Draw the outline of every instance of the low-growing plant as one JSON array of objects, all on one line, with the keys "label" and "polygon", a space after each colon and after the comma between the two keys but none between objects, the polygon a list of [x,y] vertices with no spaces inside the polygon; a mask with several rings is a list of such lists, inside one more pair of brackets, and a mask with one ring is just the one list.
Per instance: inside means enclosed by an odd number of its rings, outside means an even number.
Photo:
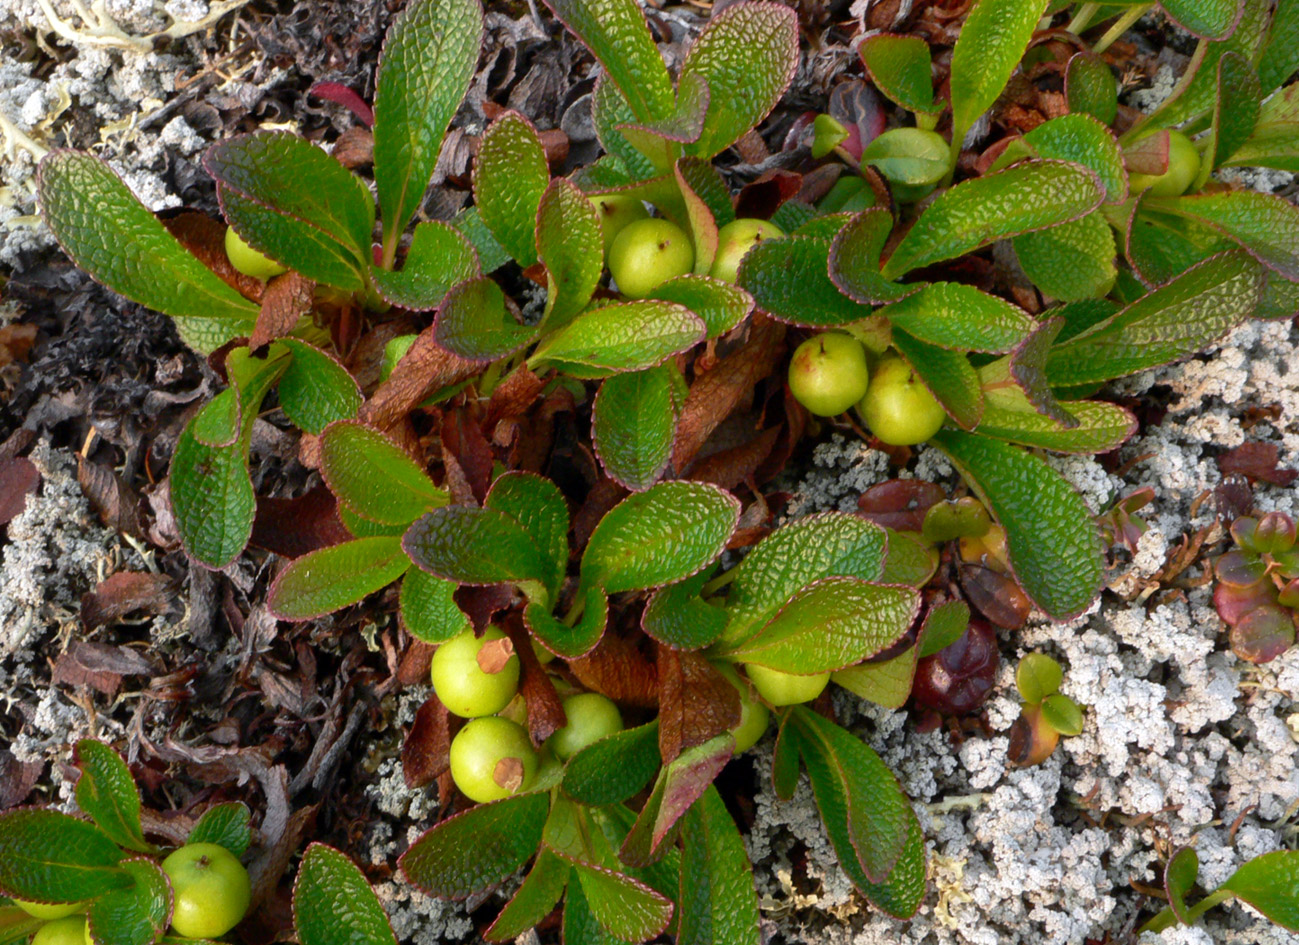
[{"label": "low-growing plant", "polygon": [[1054,752],[1060,736],[1080,735],[1083,725],[1082,709],[1072,700],[1058,691],[1063,681],[1063,669],[1057,661],[1043,654],[1032,653],[1025,656],[1016,668],[1016,685],[1022,699],[1021,714],[1011,729],[1009,751],[1010,758],[1016,764],[1027,766],[1041,764]]},{"label": "low-growing plant", "polygon": [[250,813],[243,803],[222,803],[206,809],[181,845],[159,861],[162,850],[145,836],[140,795],[127,765],[112,748],[88,738],[76,743],[74,761],[80,773],[75,789],[77,805],[90,821],[50,809],[20,808],[0,814],[0,896],[9,897],[10,903],[0,903],[0,944],[24,942],[34,935],[36,945],[70,945],[74,931],[77,945],[147,945],[155,943],[208,942],[227,933],[243,919],[252,898],[249,877],[240,860],[251,842]]},{"label": "low-growing plant", "polygon": [[1285,850],[1260,855],[1244,863],[1223,883],[1193,904],[1187,901],[1198,876],[1199,861],[1193,845],[1179,849],[1170,857],[1164,869],[1163,883],[1168,905],[1141,927],[1140,932],[1158,932],[1181,925],[1193,925],[1213,907],[1235,899],[1244,902],[1273,922],[1293,932],[1299,931],[1299,898],[1294,894],[1299,882],[1299,851]]},{"label": "low-growing plant", "polygon": [[1281,655],[1294,644],[1299,617],[1299,543],[1294,520],[1284,513],[1274,512],[1258,518],[1241,516],[1231,524],[1230,534],[1237,547],[1221,556],[1213,567],[1217,582],[1214,591],[1214,602],[1218,613],[1229,626],[1231,649],[1242,659],[1257,663],[1267,662]]}]

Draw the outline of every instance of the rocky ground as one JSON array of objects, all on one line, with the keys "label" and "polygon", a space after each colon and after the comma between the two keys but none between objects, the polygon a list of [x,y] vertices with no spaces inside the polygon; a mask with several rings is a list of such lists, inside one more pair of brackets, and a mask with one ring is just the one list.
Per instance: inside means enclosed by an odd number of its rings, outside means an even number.
[{"label": "rocky ground", "polygon": [[[97,288],[65,263],[33,214],[34,165],[45,147],[88,147],[110,160],[150,208],[215,207],[197,158],[204,145],[234,131],[272,126],[330,139],[354,123],[343,109],[304,94],[315,80],[341,81],[368,97],[389,5],[328,0],[303,3],[101,0],[87,22],[73,0],[0,0],[0,286],[0,340],[22,357],[0,370],[0,460],[26,454],[40,481],[6,531],[0,598],[0,807],[24,800],[69,805],[69,745],[86,734],[124,744],[153,795],[186,805],[244,796],[261,812],[266,873],[307,834],[339,844],[367,867],[403,944],[472,941],[476,903],[448,905],[415,894],[391,873],[397,854],[432,818],[435,798],[405,789],[397,759],[402,732],[427,693],[393,685],[395,629],[384,615],[328,622],[286,641],[260,606],[269,563],[247,555],[220,580],[185,564],[156,486],[188,406],[205,400],[215,379],[177,340],[168,322]],[[1160,408],[1116,457],[1053,460],[1098,511],[1142,486],[1157,490],[1136,554],[1116,553],[1109,592],[1082,618],[1002,633],[1003,673],[982,734],[918,733],[913,718],[841,697],[840,715],[882,752],[917,805],[930,847],[932,891],[910,923],[889,921],[866,908],[836,864],[805,783],[791,803],[777,801],[767,780],[768,744],[731,767],[727,788],[752,797],[748,838],[771,941],[825,945],[1057,945],[1133,941],[1132,931],[1158,904],[1145,894],[1170,850],[1194,842],[1209,889],[1249,858],[1299,841],[1299,647],[1261,668],[1237,660],[1226,647],[1203,575],[1203,554],[1223,539],[1212,494],[1223,480],[1219,457],[1245,442],[1275,444],[1280,469],[1299,468],[1299,335],[1293,321],[1246,325],[1196,360],[1129,379],[1111,393]],[[591,79],[571,46],[518,5],[490,5],[486,58],[438,175],[456,177],[468,166],[463,138],[482,128],[484,101],[508,104],[569,135],[575,161],[595,148],[583,104]],[[1007,731],[1018,713],[1011,668],[1027,651],[1051,653],[1066,666],[1065,693],[1086,707],[1086,728],[1039,768],[1007,767]],[[859,440],[829,433],[787,480],[789,517],[832,508],[854,509],[861,490],[892,475],[956,481],[938,451],[924,450],[901,474]],[[1279,944],[1299,942],[1237,904],[1214,911],[1202,929],[1170,931],[1142,942]],[[86,616],[102,581],[123,570],[154,576],[128,621]],[[790,100],[816,108],[844,55],[829,45],[804,63]],[[281,485],[292,475],[291,448],[273,425],[257,430],[258,478]],[[1170,87],[1181,53],[1170,46],[1131,103],[1148,108]],[[1257,507],[1299,513],[1294,488],[1255,483]],[[1250,175],[1248,185],[1293,194],[1287,175]],[[35,347],[22,353],[13,326],[36,326]],[[661,17],[678,34],[696,21],[688,11]]]}]

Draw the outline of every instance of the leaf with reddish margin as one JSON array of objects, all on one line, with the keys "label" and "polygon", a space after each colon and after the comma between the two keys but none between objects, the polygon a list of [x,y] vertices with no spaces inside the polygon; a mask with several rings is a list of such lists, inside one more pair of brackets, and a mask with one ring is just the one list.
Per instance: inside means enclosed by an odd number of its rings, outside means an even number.
[{"label": "leaf with reddish margin", "polygon": [[281,408],[294,424],[306,432],[319,435],[330,423],[354,417],[364,400],[359,386],[350,372],[334,358],[320,349],[296,339],[284,338],[277,343],[291,352],[292,358],[279,379],[277,390]]},{"label": "leaf with reddish margin", "polygon": [[434,324],[435,338],[441,347],[459,357],[481,364],[501,359],[525,347],[537,337],[538,329],[534,326],[520,325],[507,308],[506,297],[496,282],[486,275],[461,282],[446,293]]},{"label": "leaf with reddish margin", "polygon": [[1257,62],[1264,95],[1269,95],[1278,88],[1299,69],[1299,7],[1292,3],[1278,4],[1270,23],[1266,43],[1260,53]]},{"label": "leaf with reddish margin", "polygon": [[707,275],[713,265],[718,247],[718,231],[719,225],[710,207],[692,187],[681,166],[681,160],[674,165],[673,171],[684,202],[689,230],[694,249],[694,273],[698,275]]},{"label": "leaf with reddish margin", "polygon": [[172,915],[173,893],[169,878],[154,860],[146,857],[136,857],[122,861],[120,867],[132,879],[129,887],[112,890],[93,900],[88,910],[87,942],[102,945],[152,945],[168,926]]},{"label": "leaf with reddish margin", "polygon": [[580,803],[591,806],[604,806],[620,803],[634,797],[648,783],[660,766],[657,750],[658,721],[625,730],[598,740],[574,754],[565,767],[563,785],[565,792]]},{"label": "leaf with reddish margin", "polygon": [[688,50],[681,71],[681,84],[693,76],[703,77],[711,93],[700,137],[684,149],[689,154],[708,159],[727,148],[764,119],[772,110],[788,88],[798,63],[798,20],[792,8],[774,2],[751,2],[731,5],[713,17]]},{"label": "leaf with reddish margin", "polygon": [[268,594],[268,606],[277,618],[292,621],[308,620],[342,609],[389,585],[407,572],[411,565],[398,536],[380,536],[357,539],[310,553],[291,562],[275,579]]},{"label": "leaf with reddish margin", "polygon": [[739,267],[738,284],[752,295],[757,305],[778,320],[796,325],[831,326],[847,324],[872,315],[871,309],[844,295],[831,279],[828,268],[831,246],[829,241],[814,237],[793,236],[761,240],[745,255]]},{"label": "leaf with reddish margin", "polygon": [[426,311],[438,308],[449,290],[458,283],[479,276],[481,271],[477,252],[466,236],[449,224],[438,221],[426,221],[417,225],[401,269],[394,271],[372,266],[370,272],[375,288],[385,301],[413,311]]},{"label": "leaf with reddish margin", "polygon": [[921,113],[936,113],[933,85],[931,53],[928,43],[921,36],[878,33],[863,40],[858,49],[863,64],[874,85],[894,103],[910,111]]},{"label": "leaf with reddish margin", "polygon": [[438,824],[420,837],[400,859],[399,866],[408,881],[428,895],[448,899],[460,899],[504,881],[525,863],[540,846],[550,804],[548,792],[520,794],[500,801],[479,805]]},{"label": "leaf with reddish margin", "polygon": [[453,638],[471,627],[469,619],[456,603],[453,596],[458,587],[456,583],[430,574],[418,568],[410,568],[403,577],[399,597],[399,615],[401,624],[411,636],[426,643],[441,643]]},{"label": "leaf with reddish margin", "polygon": [[513,941],[540,923],[558,904],[569,881],[572,865],[543,846],[528,874],[493,922],[483,933],[484,940],[490,942],[504,942]]},{"label": "leaf with reddish margin", "polygon": [[585,602],[580,619],[571,627],[559,620],[541,603],[529,604],[523,615],[527,627],[546,649],[567,660],[572,660],[588,656],[601,640],[607,625],[609,605],[607,594],[599,586],[590,586],[584,589]]},{"label": "leaf with reddish margin", "polygon": [[1228,891],[1260,912],[1273,922],[1291,931],[1299,931],[1299,851],[1281,850],[1255,857],[1238,868],[1219,889]]},{"label": "leaf with reddish margin", "polygon": [[967,285],[956,283],[931,283],[903,299],[879,310],[874,314],[885,317],[912,337],[929,344],[960,351],[1003,353],[1011,350],[1023,342],[1036,327],[1034,318],[1016,305]]},{"label": "leaf with reddish margin", "polygon": [[655,938],[668,926],[674,907],[670,900],[639,881],[617,872],[576,862],[573,868],[593,917],[600,926],[619,941],[642,942]]},{"label": "leaf with reddish margin", "polygon": [[734,740],[730,733],[726,733],[696,747],[683,751],[677,758],[663,766],[650,796],[629,832],[619,853],[619,858],[630,866],[645,866],[655,859],[678,821],[712,783],[733,755]]},{"label": "leaf with reddish margin", "polygon": [[501,511],[460,506],[449,506],[433,510],[414,522],[403,537],[402,544],[413,562],[428,573],[464,584],[478,585],[517,583],[529,590],[531,599],[546,597],[545,583],[551,571],[531,535],[516,519]]},{"label": "leaf with reddish margin", "polygon": [[[648,180],[660,172],[655,163],[634,147],[621,129],[636,122],[636,116],[628,102],[606,73],[602,72],[597,79],[592,97],[592,117],[598,141],[606,154],[603,165],[598,163],[585,169],[592,183],[597,179],[596,173],[611,170],[610,161],[618,161],[618,173],[614,179],[606,182],[604,186],[618,187],[634,181]],[[589,190],[588,184],[584,181],[583,188]]]},{"label": "leaf with reddish margin", "polygon": [[384,245],[395,248],[397,239],[422,202],[442,147],[444,135],[471,83],[481,46],[483,15],[479,0],[418,0],[407,5],[388,32],[380,58],[374,104],[374,159],[376,184],[384,218]]},{"label": "leaf with reddish margin", "polygon": [[538,261],[535,231],[538,209],[551,178],[543,147],[532,124],[517,112],[507,111],[494,121],[483,135],[473,173],[473,187],[475,202],[482,220],[502,247],[525,269]]},{"label": "leaf with reddish margin", "polygon": [[681,652],[660,644],[656,647],[659,684],[659,753],[665,762],[672,762],[684,751],[703,744],[737,727],[741,720],[741,709],[738,691],[705,657],[697,653]]},{"label": "leaf with reddish margin", "polygon": [[1035,411],[1026,401],[1022,410],[1007,409],[998,402],[989,399],[977,430],[979,434],[1028,446],[1066,453],[1091,454],[1107,452],[1123,444],[1137,429],[1137,420],[1128,410],[1108,403],[1088,401],[1065,401],[1058,405],[1075,419],[1075,426],[1066,426]]},{"label": "leaf with reddish margin", "polygon": [[129,769],[119,754],[110,747],[94,739],[81,739],[74,747],[74,761],[81,773],[76,785],[75,794],[78,806],[94,820],[95,824],[118,845],[140,853],[152,853],[157,848],[145,841],[141,821],[141,804],[140,795]]},{"label": "leaf with reddish margin", "polygon": [[698,316],[707,326],[707,339],[717,338],[738,326],[754,309],[754,299],[740,287],[706,276],[687,274],[666,281],[651,291],[648,298],[680,304]]},{"label": "leaf with reddish margin", "polygon": [[318,842],[310,845],[304,855],[294,884],[292,904],[295,930],[301,945],[330,945],[343,941],[359,945],[396,945],[396,939],[383,908],[362,872],[343,853]]},{"label": "leaf with reddish margin", "polygon": [[699,801],[688,810],[682,822],[682,857],[678,898],[680,906],[680,945],[760,945],[758,901],[753,883],[752,867],[742,838],[719,793],[711,785]]},{"label": "leaf with reddish margin", "polygon": [[276,211],[221,184],[217,184],[217,197],[226,220],[244,242],[270,258],[320,284],[334,287],[347,292],[361,292],[365,286],[364,272],[367,265],[356,258],[354,251],[319,229],[297,218]]},{"label": "leaf with reddish margin", "polygon": [[902,330],[894,330],[892,337],[894,347],[955,422],[965,429],[972,429],[978,425],[983,413],[983,396],[978,376],[965,354],[936,346],[919,340]]},{"label": "leaf with reddish margin", "polygon": [[855,216],[834,237],[828,260],[828,271],[835,285],[847,296],[864,305],[882,304],[897,301],[916,291],[919,287],[898,285],[884,278],[881,273],[880,257],[894,226],[892,214],[885,208],[871,208]]},{"label": "leaf with reddish margin", "polygon": [[1091,115],[1107,127],[1112,125],[1117,115],[1119,86],[1108,64],[1099,56],[1089,50],[1083,50],[1073,55],[1066,64],[1065,79],[1065,94],[1070,113]]},{"label": "leaf with reddish margin", "polygon": [[1068,161],[1027,161],[987,176],[967,180],[945,191],[925,209],[882,268],[884,278],[893,280],[912,270],[961,256],[1001,239],[1067,222],[1095,210],[1104,200],[1105,192],[1094,172]]},{"label": "leaf with reddish margin", "polygon": [[1299,281],[1299,209],[1279,196],[1251,191],[1230,191],[1173,198],[1148,198],[1145,204],[1150,209],[1187,217],[1207,225],[1233,239],[1261,263],[1291,281]]},{"label": "leaf with reddish margin", "polygon": [[131,885],[131,878],[119,867],[124,854],[105,833],[90,823],[57,811],[22,808],[0,815],[0,894],[37,902],[73,902],[95,897]]},{"label": "leaf with reddish margin", "polygon": [[657,642],[680,651],[689,651],[701,649],[715,642],[725,628],[727,620],[725,611],[704,601],[699,595],[711,572],[706,569],[698,575],[659,589],[650,598],[640,620],[645,633]]},{"label": "leaf with reddish margin", "polygon": [[903,707],[910,696],[918,660],[917,648],[911,645],[897,656],[881,661],[868,661],[836,671],[831,678],[833,682],[862,698],[887,708],[899,709]]},{"label": "leaf with reddish margin", "polygon": [[1128,183],[1122,155],[1118,141],[1108,126],[1088,114],[1068,114],[1049,120],[1027,132],[1022,139],[1041,158],[1074,162],[1095,172],[1105,188],[1107,202],[1119,203],[1128,197]]},{"label": "leaf with reddish margin", "polygon": [[528,359],[529,368],[535,370],[539,364],[546,364],[574,377],[592,379],[653,367],[704,339],[707,329],[702,320],[683,306],[654,300],[640,300],[593,308],[578,316],[562,329],[545,337]]},{"label": "leaf with reddish margin", "polygon": [[435,485],[421,466],[392,440],[377,430],[355,421],[339,421],[328,426],[320,437],[320,466],[323,477],[338,500],[359,516],[381,524],[404,526],[414,521],[427,511],[448,504],[447,493]]},{"label": "leaf with reddish margin", "polygon": [[594,205],[570,182],[561,178],[551,182],[542,197],[537,212],[535,237],[538,260],[546,267],[547,281],[546,307],[541,323],[541,331],[553,331],[567,324],[588,305],[599,282],[603,266],[603,239],[600,219]]},{"label": "leaf with reddish margin", "polygon": [[1259,103],[1263,96],[1257,72],[1251,63],[1236,53],[1227,53],[1219,60],[1217,89],[1208,149],[1202,153],[1200,172],[1191,189],[1200,190],[1207,181],[1213,169],[1221,166],[1249,140],[1254,131],[1260,115]]},{"label": "leaf with reddish margin", "polygon": [[650,160],[660,173],[671,169],[681,153],[681,144],[697,140],[702,132],[710,98],[710,91],[706,80],[697,75],[683,78],[679,84],[673,113],[665,119],[654,121],[642,121],[619,125],[618,129],[632,147]]},{"label": "leaf with reddish margin", "polygon": [[[950,95],[953,111],[954,138],[962,139],[978,118],[995,103],[1022,59],[1047,5],[1041,0],[980,0],[972,8],[962,27],[952,54],[950,85]],[[953,147],[959,150],[963,141],[954,139]]]},{"label": "leaf with reddish margin", "polygon": [[1065,302],[1104,297],[1113,288],[1118,272],[1115,262],[1117,249],[1112,229],[1099,214],[1090,214],[1077,220],[1039,231],[1015,237],[1012,242],[1017,259],[1028,278],[1044,295]]},{"label": "leaf with reddish margin", "polygon": [[1199,38],[1218,41],[1226,39],[1239,24],[1247,0],[1160,0],[1160,5],[1166,14],[1179,26]]},{"label": "leaf with reddish margin", "polygon": [[596,454],[607,474],[633,492],[648,489],[662,474],[668,463],[675,434],[677,411],[671,365],[662,365],[649,369],[615,375],[604,380],[592,408],[592,439]]}]

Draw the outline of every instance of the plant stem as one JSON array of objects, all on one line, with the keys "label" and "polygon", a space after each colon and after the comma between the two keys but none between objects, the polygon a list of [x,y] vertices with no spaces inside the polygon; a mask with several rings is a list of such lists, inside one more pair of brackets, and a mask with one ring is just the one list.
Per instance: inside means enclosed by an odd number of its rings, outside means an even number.
[{"label": "plant stem", "polygon": [[705,584],[701,591],[701,596],[706,598],[732,583],[735,579],[737,575],[737,567],[733,567],[717,576]]},{"label": "plant stem", "polygon": [[1066,26],[1067,31],[1077,35],[1088,28],[1098,11],[1100,4],[1096,2],[1088,2],[1082,4],[1073,18]]},{"label": "plant stem", "polygon": [[1093,47],[1093,52],[1098,54],[1109,48],[1111,44],[1121,37],[1132,25],[1153,7],[1153,3],[1134,6],[1124,13],[1097,42]]},{"label": "plant stem", "polygon": [[577,598],[570,609],[563,619],[563,624],[567,627],[573,627],[581,617],[584,611],[587,596],[583,594]]}]

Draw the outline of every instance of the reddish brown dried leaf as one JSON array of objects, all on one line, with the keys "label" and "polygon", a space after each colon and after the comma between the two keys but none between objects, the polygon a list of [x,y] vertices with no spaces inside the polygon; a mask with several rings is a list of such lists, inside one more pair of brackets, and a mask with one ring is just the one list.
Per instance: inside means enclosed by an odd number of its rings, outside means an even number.
[{"label": "reddish brown dried leaf", "polygon": [[408,686],[428,682],[432,656],[435,649],[433,645],[416,639],[412,639],[401,657],[396,674],[396,679],[401,686]]},{"label": "reddish brown dried leaf", "polygon": [[79,686],[88,686],[110,696],[115,695],[123,676],[149,674],[152,670],[152,664],[136,650],[124,647],[108,645],[89,641],[76,641],[55,661],[51,680],[56,684]]},{"label": "reddish brown dried leaf", "polygon": [[290,498],[258,497],[256,514],[250,544],[288,558],[293,558],[346,541],[352,537],[338,516],[336,499],[325,486],[318,485],[302,496]]},{"label": "reddish brown dried leaf", "polygon": [[1009,576],[976,564],[962,564],[959,571],[962,588],[969,602],[996,626],[1008,629],[1018,628],[1026,621],[1031,610],[1031,603],[1016,582]]},{"label": "reddish brown dried leaf", "polygon": [[25,801],[37,783],[44,768],[44,762],[18,761],[8,748],[0,749],[0,812]]},{"label": "reddish brown dried leaf", "polygon": [[401,754],[403,777],[408,788],[415,789],[426,786],[449,768],[449,752],[452,735],[450,714],[444,705],[434,696],[430,696],[418,710],[411,728],[404,741]]},{"label": "reddish brown dried leaf", "polygon": [[633,642],[615,634],[606,632],[600,643],[585,657],[568,661],[568,668],[585,687],[603,694],[617,703],[644,708],[652,708],[658,705],[658,690],[657,675],[654,665]]},{"label": "reddish brown dried leaf", "polygon": [[512,586],[505,584],[479,586],[462,586],[455,593],[454,598],[457,605],[469,618],[474,628],[479,631],[491,623],[497,613],[506,609],[513,605],[517,596]]},{"label": "reddish brown dried leaf", "polygon": [[862,516],[882,526],[901,531],[921,531],[924,517],[929,508],[946,499],[946,492],[936,484],[922,481],[893,479],[878,484],[870,488],[858,498],[858,507]]},{"label": "reddish brown dried leaf", "polygon": [[604,515],[628,494],[628,489],[607,477],[599,480],[589,491],[583,504],[578,510],[573,520],[574,544],[573,550],[579,552],[583,550],[592,532]]},{"label": "reddish brown dried leaf", "polygon": [[1289,487],[1299,476],[1299,471],[1279,468],[1279,448],[1275,442],[1250,442],[1244,443],[1218,458],[1218,464],[1223,475],[1240,474],[1252,480],[1259,480],[1282,487]]},{"label": "reddish brown dried leaf", "polygon": [[355,126],[341,133],[331,155],[346,167],[352,169],[367,167],[373,164],[374,145],[372,132],[367,128]]},{"label": "reddish brown dried leaf", "polygon": [[417,338],[407,353],[398,363],[390,376],[361,408],[359,420],[383,430],[388,429],[418,403],[434,392],[477,374],[481,366],[449,352],[437,345],[434,335],[434,326],[428,326]]},{"label": "reddish brown dried leaf", "polygon": [[21,456],[0,461],[0,525],[5,525],[20,514],[25,508],[27,495],[35,490],[41,479],[40,473],[31,461]]},{"label": "reddish brown dried leaf", "polygon": [[444,455],[448,453],[456,459],[476,500],[480,505],[485,497],[490,484],[494,457],[478,423],[468,415],[468,411],[462,408],[448,411],[443,418],[441,437]]},{"label": "reddish brown dried leaf", "polygon": [[779,426],[764,430],[745,443],[706,457],[694,466],[689,477],[693,480],[712,483],[728,490],[732,490],[753,476],[771,453],[783,428]]},{"label": "reddish brown dried leaf", "polygon": [[530,635],[517,616],[505,622],[505,629],[519,656],[522,667],[519,690],[527,707],[527,724],[532,742],[538,747],[556,731],[568,723],[561,701],[550,677],[541,663],[533,646]]},{"label": "reddish brown dried leaf", "polygon": [[260,301],[264,290],[264,285],[262,281],[238,272],[231,264],[225,252],[225,225],[201,212],[185,210],[162,221],[170,233],[187,249],[220,278],[241,294],[254,301]]},{"label": "reddish brown dried leaf", "polygon": [[141,516],[141,500],[134,490],[124,484],[112,469],[104,465],[87,461],[84,457],[78,456],[78,481],[83,491],[95,507],[103,523],[107,526],[138,538],[144,538],[144,528]]},{"label": "reddish brown dried leaf", "polygon": [[494,431],[502,419],[524,415],[536,400],[544,386],[544,381],[525,366],[521,366],[509,374],[492,392],[489,400],[483,425],[484,431]]},{"label": "reddish brown dried leaf", "polygon": [[119,572],[102,581],[91,591],[81,597],[81,621],[84,628],[90,631],[139,610],[151,616],[164,612],[174,596],[172,582],[167,575],[135,572]]},{"label": "reddish brown dried leaf", "polygon": [[0,367],[18,361],[25,361],[37,336],[37,326],[30,324],[16,323],[0,326]]},{"label": "reddish brown dried leaf", "polygon": [[275,339],[289,335],[301,318],[311,311],[314,297],[315,283],[295,271],[291,271],[275,277],[268,282],[261,301],[261,308],[249,344],[250,349],[256,351]]},{"label": "reddish brown dried leaf", "polygon": [[719,424],[740,404],[751,395],[754,386],[773,371],[783,352],[785,325],[766,318],[755,317],[749,339],[743,347],[724,358],[711,370],[694,381],[683,405],[673,446],[672,465],[678,472],[686,469]]},{"label": "reddish brown dried leaf", "polygon": [[701,744],[738,726],[741,712],[738,692],[700,653],[680,652],[659,644],[657,648],[657,666],[659,685],[659,736],[660,752],[665,763],[673,760],[683,751]]},{"label": "reddish brown dried leaf", "polygon": [[798,194],[802,185],[802,175],[787,170],[777,169],[766,173],[742,188],[736,199],[736,215],[740,218],[752,218],[767,219],[784,203]]}]

